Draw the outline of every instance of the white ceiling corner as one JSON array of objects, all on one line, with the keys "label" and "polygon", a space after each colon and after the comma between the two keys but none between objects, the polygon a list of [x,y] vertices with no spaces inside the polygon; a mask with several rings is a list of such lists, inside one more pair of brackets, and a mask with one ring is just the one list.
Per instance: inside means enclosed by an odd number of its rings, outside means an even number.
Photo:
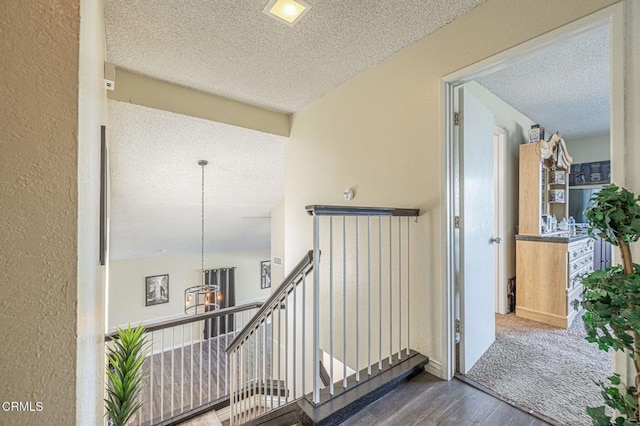
[{"label": "white ceiling corner", "polygon": [[559,131],[566,140],[575,139],[608,133],[610,128],[610,32],[609,27],[604,27],[549,47],[536,56],[477,80],[481,84],[497,96],[531,119],[544,126],[548,134]]},{"label": "white ceiling corner", "polygon": [[201,247],[201,186],[202,170],[197,161],[204,158],[210,162],[205,168],[205,251],[235,250],[270,247],[270,211],[282,201],[284,189],[284,137],[121,102],[109,101],[110,181],[111,258],[117,259],[199,252]]}]

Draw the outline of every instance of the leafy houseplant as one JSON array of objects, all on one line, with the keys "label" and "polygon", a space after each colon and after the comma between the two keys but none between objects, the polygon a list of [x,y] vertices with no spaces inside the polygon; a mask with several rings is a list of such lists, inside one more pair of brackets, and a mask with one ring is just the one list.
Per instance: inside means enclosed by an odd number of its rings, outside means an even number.
[{"label": "leafy houseplant", "polygon": [[640,424],[639,401],[640,373],[640,265],[633,264],[629,245],[640,238],[640,198],[627,190],[612,184],[606,186],[592,198],[593,205],[586,212],[591,234],[597,234],[613,245],[618,246],[622,257],[622,265],[615,266],[602,271],[595,271],[582,279],[584,289],[582,306],[586,311],[583,317],[587,334],[587,340],[598,344],[601,350],[626,350],[634,363],[636,371],[635,384],[625,388],[621,383],[620,376],[615,374],[609,378],[610,384],[598,383],[601,388],[605,404],[620,413],[613,419],[605,413],[605,406],[587,408],[588,414],[592,417],[594,425],[602,426],[614,424],[618,426]]},{"label": "leafy houseplant", "polygon": [[126,329],[118,329],[117,334],[107,352],[108,364],[106,371],[108,383],[105,405],[110,421],[116,426],[125,426],[143,404],[138,399],[142,387],[142,381],[144,377],[142,366],[148,351],[146,347],[144,335],[145,329],[142,325],[132,328],[130,324]]}]

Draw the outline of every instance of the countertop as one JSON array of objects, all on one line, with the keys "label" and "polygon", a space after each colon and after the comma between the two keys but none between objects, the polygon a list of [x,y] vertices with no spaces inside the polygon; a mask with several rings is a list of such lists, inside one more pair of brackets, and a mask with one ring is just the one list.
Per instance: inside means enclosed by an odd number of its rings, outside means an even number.
[{"label": "countertop", "polygon": [[516,240],[525,241],[549,242],[554,243],[570,243],[575,241],[579,241],[584,239],[591,238],[587,233],[581,233],[571,236],[568,231],[564,233],[560,233],[545,235],[516,235]]}]

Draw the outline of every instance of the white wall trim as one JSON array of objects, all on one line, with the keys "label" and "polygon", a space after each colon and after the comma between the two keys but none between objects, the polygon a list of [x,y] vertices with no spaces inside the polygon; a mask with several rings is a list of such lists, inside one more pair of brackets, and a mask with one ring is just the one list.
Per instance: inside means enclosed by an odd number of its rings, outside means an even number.
[{"label": "white wall trim", "polygon": [[509,49],[445,76],[441,80],[441,133],[443,137],[443,173],[442,204],[445,208],[443,219],[444,238],[442,242],[443,258],[443,310],[442,333],[443,338],[442,355],[442,378],[451,379],[455,372],[454,298],[456,281],[455,268],[454,228],[453,221],[455,202],[452,189],[454,167],[453,148],[453,89],[465,83],[508,67],[553,45],[609,25],[611,30],[611,149],[612,177],[620,184],[624,183],[624,24],[623,3],[617,3]]},{"label": "white wall trim", "polygon": [[624,64],[625,60],[625,21],[623,4],[617,4],[609,20],[611,28],[610,47],[610,61],[611,65],[610,84],[610,98],[611,102],[610,111],[610,153],[612,182],[615,182],[619,186],[626,186],[625,139],[625,68]]},{"label": "white wall trim", "polygon": [[443,375],[444,373],[442,369],[442,365],[439,361],[433,360],[430,359],[428,364],[425,367],[425,371],[435,376],[440,378],[444,378]]},{"label": "white wall trim", "polygon": [[454,224],[455,204],[453,188],[451,184],[454,180],[453,136],[453,118],[451,112],[453,108],[453,97],[454,86],[442,78],[441,83],[441,112],[442,110],[441,131],[443,138],[442,161],[444,175],[442,181],[441,193],[443,194],[442,204],[446,212],[442,216],[442,228],[444,232],[441,249],[444,254],[442,267],[444,287],[442,293],[443,318],[442,322],[441,341],[442,352],[441,357],[443,361],[440,365],[440,377],[445,380],[451,380],[455,372],[454,345],[452,337],[454,333],[455,312],[453,292],[455,280],[455,246],[451,243],[454,239]]},{"label": "white wall trim", "polygon": [[495,156],[494,161],[494,179],[495,185],[494,192],[496,197],[495,204],[496,212],[495,212],[497,236],[501,238],[502,242],[496,245],[497,253],[496,284],[495,288],[496,292],[496,313],[505,314],[508,312],[506,265],[506,246],[505,236],[507,235],[506,228],[505,208],[506,204],[505,183],[506,153],[507,131],[500,127],[494,126],[494,135],[496,143],[494,152]]},{"label": "white wall trim", "polygon": [[[554,45],[601,28],[606,25],[611,23],[616,14],[622,15],[622,4],[618,3],[591,14],[554,30],[548,32],[476,63],[443,77],[442,80],[446,83],[457,86],[490,74],[515,64],[526,58],[534,56],[538,53]],[[623,69],[621,75],[625,75]]]}]

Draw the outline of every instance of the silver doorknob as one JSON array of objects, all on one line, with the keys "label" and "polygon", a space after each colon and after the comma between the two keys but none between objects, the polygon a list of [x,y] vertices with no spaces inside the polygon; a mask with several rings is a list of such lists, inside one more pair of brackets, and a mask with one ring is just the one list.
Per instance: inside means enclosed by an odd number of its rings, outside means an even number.
[{"label": "silver doorknob", "polygon": [[501,242],[501,238],[499,237],[491,237],[490,240],[490,244],[500,244]]}]

